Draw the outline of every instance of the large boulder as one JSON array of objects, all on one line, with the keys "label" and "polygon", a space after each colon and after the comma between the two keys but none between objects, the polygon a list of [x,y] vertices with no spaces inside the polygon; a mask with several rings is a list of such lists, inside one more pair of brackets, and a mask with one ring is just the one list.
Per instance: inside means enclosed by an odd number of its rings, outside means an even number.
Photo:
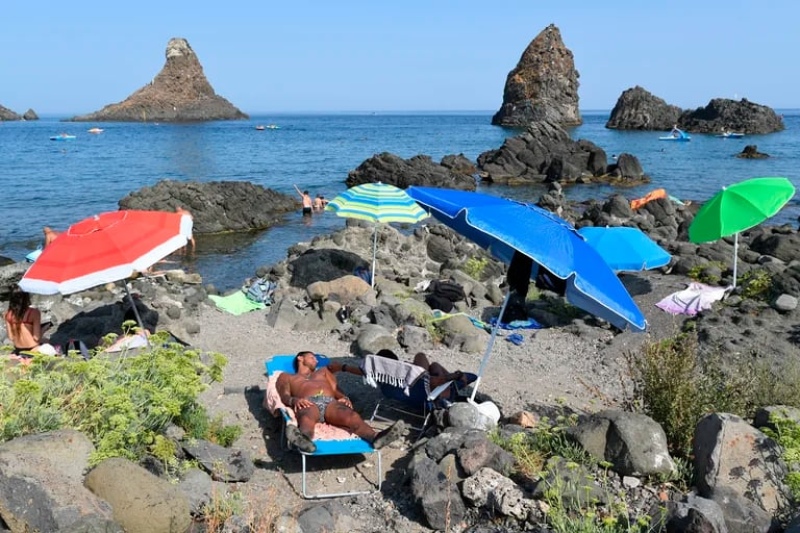
[{"label": "large boulder", "polygon": [[669,104],[662,99],[652,94],[639,85],[624,91],[617,101],[606,124],[606,128],[624,130],[669,130],[677,123],[682,111],[679,107]]},{"label": "large boulder", "polygon": [[[597,182],[623,183],[632,185],[649,181],[635,157],[629,153],[623,161],[624,165],[608,165],[606,153],[598,146],[587,140],[574,141],[562,126],[554,122],[541,121],[530,125],[525,132],[515,137],[507,138],[499,149],[484,152],[478,158],[478,165],[483,181],[508,185],[528,185],[549,182],[574,183]],[[629,168],[635,171],[632,175],[623,175]]]},{"label": "large boulder", "polygon": [[99,121],[154,122],[175,122],[247,119],[246,115],[221,96],[217,95],[205,76],[202,65],[186,39],[173,37],[168,43],[166,49],[166,64],[154,79],[121,102],[108,105],[94,113],[73,117],[71,121],[95,122]]},{"label": "large boulder", "polygon": [[164,211],[173,211],[179,206],[190,211],[194,222],[193,230],[195,234],[206,234],[260,230],[268,228],[281,222],[284,214],[299,208],[299,204],[294,196],[289,196],[253,183],[242,181],[207,182],[163,180],[152,186],[144,187],[131,193],[119,201],[119,209],[138,209]]},{"label": "large boulder", "polygon": [[29,109],[23,114],[22,119],[28,121],[32,121],[39,120],[39,118],[35,111],[31,108],[32,109]]},{"label": "large boulder", "polygon": [[111,504],[114,518],[129,533],[181,533],[187,531],[191,523],[190,508],[188,500],[175,485],[164,479],[159,478],[132,462],[122,458],[111,458],[105,460],[86,475],[84,483],[91,491]]},{"label": "large boulder", "polygon": [[474,191],[476,187],[475,179],[471,176],[475,169],[465,157],[445,156],[441,164],[434,163],[430,157],[425,155],[418,155],[406,160],[396,155],[384,151],[364,161],[354,170],[350,171],[346,180],[346,186],[351,187],[366,183],[373,183],[380,182],[393,185],[403,189],[414,185],[447,188]]},{"label": "large boulder", "polygon": [[516,127],[525,127],[534,122],[547,121],[568,126],[578,125],[582,122],[579,110],[578,82],[579,74],[575,67],[573,54],[564,44],[559,30],[555,25],[551,24],[535,37],[525,50],[515,68],[508,74],[504,90],[503,103],[500,109],[492,118],[492,124],[496,125]]},{"label": "large boulder", "polygon": [[0,530],[4,530],[1,524],[6,524],[13,531],[99,531],[116,532],[122,530],[112,522],[112,507],[83,487],[83,472],[87,468],[89,456],[96,450],[90,440],[80,432],[66,429],[16,438],[0,445]]}]

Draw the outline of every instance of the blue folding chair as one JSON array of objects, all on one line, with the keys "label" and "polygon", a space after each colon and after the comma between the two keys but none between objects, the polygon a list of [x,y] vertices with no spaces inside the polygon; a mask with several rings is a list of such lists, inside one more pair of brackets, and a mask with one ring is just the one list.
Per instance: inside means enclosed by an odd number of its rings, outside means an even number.
[{"label": "blue folding chair", "polygon": [[[460,392],[460,382],[448,381],[433,389],[430,388],[430,374],[422,368],[407,362],[383,358],[374,354],[365,355],[363,372],[367,383],[378,388],[381,392],[382,398],[375,406],[370,422],[378,420],[392,423],[393,419],[379,414],[381,407],[422,420],[420,426],[412,426],[418,433],[417,441],[423,436],[435,408],[448,408],[456,399]],[[370,369],[376,365],[370,364],[376,357],[382,370],[371,376]],[[470,373],[463,373],[468,385],[478,377]],[[385,404],[384,399],[402,404],[405,408]],[[413,381],[408,381],[413,375]]]},{"label": "blue folding chair", "polygon": [[[301,454],[302,466],[302,494],[304,498],[313,499],[367,494],[380,491],[382,484],[382,459],[380,450],[374,449],[371,444],[361,438],[346,440],[329,440],[313,439],[316,449],[313,453],[296,450]],[[375,490],[355,491],[346,492],[309,494],[307,487],[307,457],[312,456],[341,455],[351,455],[354,454],[377,454],[377,482]],[[276,355],[265,362],[268,379],[268,387],[274,387],[278,372],[296,373],[293,366],[295,355]],[[286,426],[292,419],[288,411],[289,408],[284,406],[279,409],[283,422],[281,429],[281,444],[284,449],[289,448],[286,439]],[[323,367],[329,365],[329,360],[326,356],[317,354],[318,367]]]}]

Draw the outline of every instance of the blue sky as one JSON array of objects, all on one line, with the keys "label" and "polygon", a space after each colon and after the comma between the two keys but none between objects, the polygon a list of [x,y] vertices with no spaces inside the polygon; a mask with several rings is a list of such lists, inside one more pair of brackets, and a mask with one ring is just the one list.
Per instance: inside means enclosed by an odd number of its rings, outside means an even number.
[{"label": "blue sky", "polygon": [[611,109],[622,91],[637,84],[673,104],[686,108],[702,107],[713,97],[742,98],[777,108],[800,108],[799,73],[794,55],[800,48],[800,31],[796,31],[800,5],[794,1],[694,0],[644,1],[640,0],[494,1],[313,1],[281,2],[264,0],[227,2],[55,0],[8,1],[3,7],[3,28],[0,32],[0,104],[20,113],[31,107],[40,114],[92,112],[107,104],[120,101],[151,80],[163,66],[165,46],[171,37],[185,37],[197,54],[215,91],[247,113],[278,112],[451,110],[498,110],[506,77],[532,39],[551,22],[559,28],[580,73],[580,108]]}]

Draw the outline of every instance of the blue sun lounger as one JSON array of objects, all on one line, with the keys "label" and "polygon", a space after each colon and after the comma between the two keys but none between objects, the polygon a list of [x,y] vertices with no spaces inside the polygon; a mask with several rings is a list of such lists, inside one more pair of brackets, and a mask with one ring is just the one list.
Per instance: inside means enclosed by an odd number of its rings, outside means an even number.
[{"label": "blue sun lounger", "polygon": [[[316,451],[312,453],[297,450],[301,454],[302,462],[302,494],[304,498],[313,499],[367,494],[380,491],[382,483],[382,459],[380,450],[374,449],[371,444],[359,438],[354,438],[343,440],[324,440],[315,438],[313,441],[316,446]],[[377,454],[377,481],[375,490],[366,490],[345,492],[309,494],[307,487],[307,457],[313,457],[337,455],[351,455],[354,454]],[[264,362],[268,378],[267,391],[268,400],[271,394],[273,398],[278,396],[274,386],[278,376],[281,372],[296,373],[293,367],[294,355],[277,355]],[[281,445],[286,447],[286,424],[295,423],[291,409],[282,404],[278,398],[279,405],[275,406],[283,421],[281,432]],[[318,366],[323,367],[329,365],[329,359],[325,356],[317,354]],[[326,425],[318,423],[317,428]]]}]

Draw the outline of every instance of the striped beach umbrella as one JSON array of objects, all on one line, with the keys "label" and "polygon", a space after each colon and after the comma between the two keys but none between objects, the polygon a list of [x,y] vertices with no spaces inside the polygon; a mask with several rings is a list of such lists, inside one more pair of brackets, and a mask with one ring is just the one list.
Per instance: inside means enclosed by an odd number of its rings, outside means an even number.
[{"label": "striped beach umbrella", "polygon": [[394,186],[379,182],[362,184],[350,188],[336,197],[327,204],[326,210],[335,212],[338,216],[363,220],[376,223],[373,238],[373,254],[371,278],[372,286],[374,285],[377,239],[377,223],[403,223],[412,224],[420,221],[428,216],[427,212],[423,209],[403,190]]}]

